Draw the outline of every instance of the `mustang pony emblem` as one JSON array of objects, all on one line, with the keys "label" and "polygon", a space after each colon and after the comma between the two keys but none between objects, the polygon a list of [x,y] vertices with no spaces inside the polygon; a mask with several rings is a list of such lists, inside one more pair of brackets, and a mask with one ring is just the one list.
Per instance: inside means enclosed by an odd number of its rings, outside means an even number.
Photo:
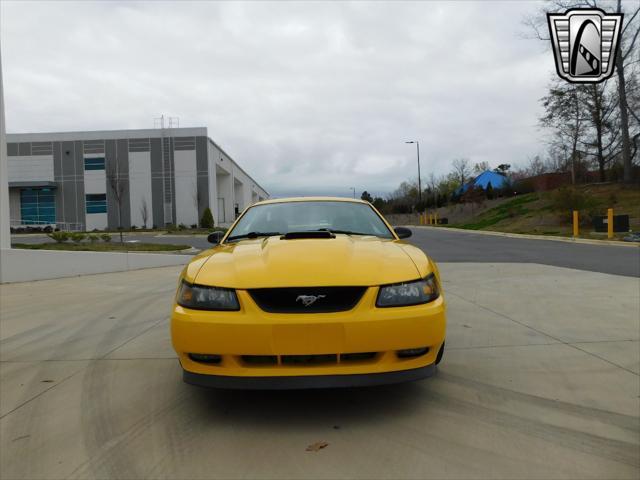
[{"label": "mustang pony emblem", "polygon": [[296,302],[301,301],[304,306],[307,307],[311,305],[321,298],[325,298],[327,296],[325,295],[300,295],[296,298]]}]

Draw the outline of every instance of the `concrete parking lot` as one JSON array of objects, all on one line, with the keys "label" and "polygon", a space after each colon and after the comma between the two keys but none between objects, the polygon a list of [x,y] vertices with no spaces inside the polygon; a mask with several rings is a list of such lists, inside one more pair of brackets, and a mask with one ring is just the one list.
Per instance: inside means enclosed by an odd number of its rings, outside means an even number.
[{"label": "concrete parking lot", "polygon": [[[637,478],[640,474],[640,328],[639,279],[529,263],[441,263],[449,307],[448,347],[436,377],[415,383],[367,389],[271,392],[207,391],[183,384],[169,338],[168,315],[179,267],[170,267],[0,286],[0,478]],[[314,452],[305,449],[320,441],[327,446]]]}]

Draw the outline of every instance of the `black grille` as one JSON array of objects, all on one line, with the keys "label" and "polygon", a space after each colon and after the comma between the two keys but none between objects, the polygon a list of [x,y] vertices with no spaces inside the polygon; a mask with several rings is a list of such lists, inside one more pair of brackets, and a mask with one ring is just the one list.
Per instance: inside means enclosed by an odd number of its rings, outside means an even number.
[{"label": "black grille", "polygon": [[317,355],[285,355],[281,356],[281,361],[283,365],[301,365],[303,366],[312,365],[337,363],[338,356],[335,354],[327,354],[321,355],[315,354]]},{"label": "black grille", "polygon": [[363,295],[367,287],[294,287],[290,288],[278,288],[256,289],[249,290],[250,295],[262,310],[272,313],[326,313],[350,310],[356,305]]}]

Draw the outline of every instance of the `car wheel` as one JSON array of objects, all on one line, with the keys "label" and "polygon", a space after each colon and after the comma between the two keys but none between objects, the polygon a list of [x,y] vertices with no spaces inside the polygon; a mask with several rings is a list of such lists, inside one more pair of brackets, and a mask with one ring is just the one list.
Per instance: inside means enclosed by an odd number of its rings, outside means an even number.
[{"label": "car wheel", "polygon": [[436,365],[440,363],[442,359],[444,351],[445,345],[444,341],[442,345],[443,346],[441,346],[437,355],[436,362],[435,360]]}]

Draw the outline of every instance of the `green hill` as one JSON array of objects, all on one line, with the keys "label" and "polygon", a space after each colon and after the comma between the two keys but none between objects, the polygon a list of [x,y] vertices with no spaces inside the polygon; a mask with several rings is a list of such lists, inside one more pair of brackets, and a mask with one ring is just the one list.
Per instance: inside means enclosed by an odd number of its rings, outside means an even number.
[{"label": "green hill", "polygon": [[[504,201],[493,207],[486,209],[478,208],[478,214],[459,223],[448,226],[474,230],[486,230],[515,233],[567,236],[572,236],[571,212],[575,209],[580,212],[580,236],[586,238],[603,238],[606,234],[593,232],[591,221],[594,215],[607,215],[607,208],[613,208],[616,215],[627,213],[630,217],[630,228],[634,231],[640,230],[640,188],[636,186],[623,186],[619,184],[594,184],[572,187],[565,187],[552,191],[523,194]],[[616,234],[619,238],[625,234]]]}]

